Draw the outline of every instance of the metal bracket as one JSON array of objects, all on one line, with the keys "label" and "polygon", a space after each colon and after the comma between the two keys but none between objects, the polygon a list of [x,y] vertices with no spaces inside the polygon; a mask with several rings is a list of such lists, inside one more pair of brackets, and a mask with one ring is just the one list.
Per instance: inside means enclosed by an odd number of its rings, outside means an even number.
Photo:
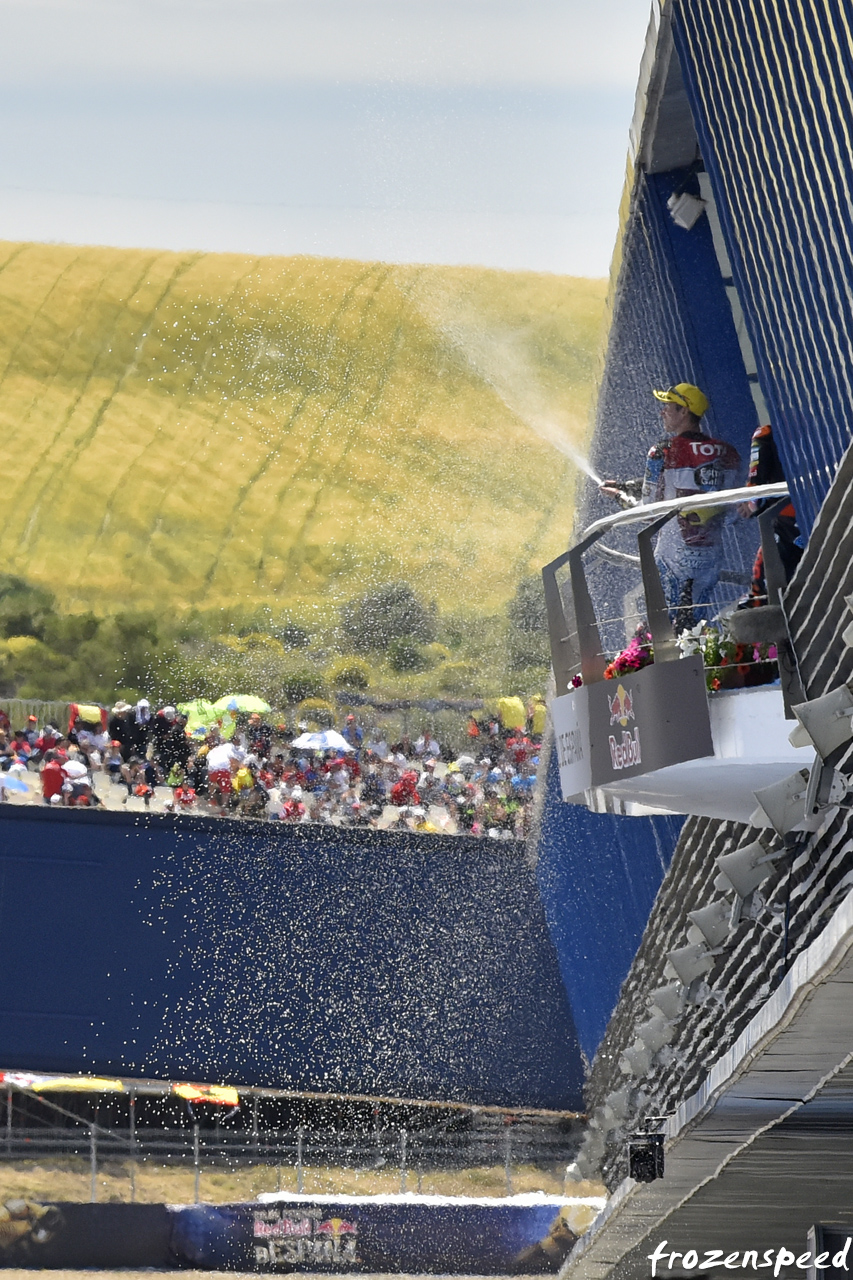
[{"label": "metal bracket", "polygon": [[[781,608],[787,630],[787,617],[782,606],[782,595],[787,584],[784,568],[773,531],[773,520],[789,502],[790,498],[784,497],[776,501],[758,516],[768,604]],[[795,716],[792,707],[807,700],[797,665],[795,653],[789,637],[777,639],[777,658],[786,720],[795,720]]]},{"label": "metal bracket", "polygon": [[566,552],[542,568],[542,572],[552,663],[558,697],[568,692],[572,678],[580,666],[580,659],[575,638],[566,617],[562,595],[555,573],[569,560],[570,552]]},{"label": "metal bracket", "polygon": [[652,637],[655,663],[680,660],[681,655],[676,640],[652,546],[652,538],[676,513],[670,513],[659,518],[642,531],[637,537],[648,622]]}]

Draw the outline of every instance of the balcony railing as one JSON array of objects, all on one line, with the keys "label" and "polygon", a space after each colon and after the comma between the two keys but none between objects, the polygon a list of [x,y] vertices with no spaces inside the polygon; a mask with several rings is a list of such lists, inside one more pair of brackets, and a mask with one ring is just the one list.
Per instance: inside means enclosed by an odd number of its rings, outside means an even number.
[{"label": "balcony railing", "polygon": [[[552,711],[564,798],[598,807],[609,796],[653,809],[747,820],[757,805],[753,793],[787,775],[803,759],[787,739],[792,705],[804,701],[780,601],[787,580],[773,533],[773,520],[788,500],[785,483],[702,494],[626,509],[591,524],[572,548],[543,569],[556,693]],[[758,500],[772,500],[759,519],[768,604],[730,615],[732,637],[750,647],[760,631],[773,637],[779,680],[769,687],[746,689],[747,700],[727,692],[708,696],[703,655],[683,653],[672,623],[654,553],[654,536],[680,512],[721,508]],[[596,550],[621,564],[639,568],[647,629],[654,661],[640,669],[608,680],[608,661],[584,564],[584,554]],[[605,546],[600,539],[616,528],[639,525],[636,556]],[[566,603],[557,574],[568,565]]]}]

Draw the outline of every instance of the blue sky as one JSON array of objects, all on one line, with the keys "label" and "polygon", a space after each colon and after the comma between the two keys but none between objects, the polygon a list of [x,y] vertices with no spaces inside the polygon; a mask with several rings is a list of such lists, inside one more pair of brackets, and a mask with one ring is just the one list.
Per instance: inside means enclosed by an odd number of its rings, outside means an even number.
[{"label": "blue sky", "polygon": [[605,275],[614,239],[635,81],[649,12],[643,0],[454,0],[84,0],[0,0],[0,237],[265,253],[313,253],[392,260],[479,264],[589,275]]}]

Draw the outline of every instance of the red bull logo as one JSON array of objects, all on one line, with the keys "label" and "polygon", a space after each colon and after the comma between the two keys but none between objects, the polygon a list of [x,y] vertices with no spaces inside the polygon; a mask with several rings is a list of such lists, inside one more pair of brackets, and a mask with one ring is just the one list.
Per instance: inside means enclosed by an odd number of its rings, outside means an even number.
[{"label": "red bull logo", "polygon": [[610,722],[611,726],[617,722],[625,729],[629,719],[634,720],[633,699],[633,694],[625,689],[620,682],[612,699],[608,694],[608,700],[610,712]]}]

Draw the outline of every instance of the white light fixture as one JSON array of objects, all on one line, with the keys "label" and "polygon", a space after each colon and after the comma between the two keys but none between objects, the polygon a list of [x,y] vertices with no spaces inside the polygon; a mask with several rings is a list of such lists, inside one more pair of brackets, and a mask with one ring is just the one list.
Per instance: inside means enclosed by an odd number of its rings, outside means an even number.
[{"label": "white light fixture", "polygon": [[673,983],[653,990],[649,997],[649,1003],[652,1010],[657,1009],[663,1016],[671,1021],[677,1020],[683,1012],[684,1000],[684,987],[679,983]]},{"label": "white light fixture", "polygon": [[692,982],[706,974],[713,966],[713,958],[702,943],[694,943],[667,953],[667,958],[684,986],[690,986]]},{"label": "white light fixture", "polygon": [[690,231],[706,208],[706,201],[685,192],[677,194],[673,194],[667,201],[667,208],[674,223],[683,229]]},{"label": "white light fixture", "polygon": [[713,949],[720,947],[729,936],[731,924],[731,904],[723,900],[719,900],[706,907],[688,913],[688,917],[698,929],[708,944]]},{"label": "white light fixture", "polygon": [[807,818],[805,806],[809,779],[808,773],[803,769],[779,782],[761,790],[753,793],[774,829],[784,839],[791,831],[814,829],[819,820],[814,818]]},{"label": "white light fixture", "polygon": [[605,1099],[604,1110],[605,1114],[620,1121],[627,1117],[630,1110],[631,1089],[625,1086],[608,1094]]},{"label": "white light fixture", "polygon": [[716,864],[738,897],[745,898],[757,889],[762,882],[773,870],[772,861],[782,855],[783,850],[771,855],[760,841],[755,841],[728,854],[722,855],[716,859]]},{"label": "white light fixture", "polygon": [[641,1042],[636,1042],[621,1054],[619,1062],[620,1069],[625,1075],[637,1077],[644,1077],[650,1072],[652,1063],[652,1055],[649,1049]]},{"label": "white light fixture", "polygon": [[846,797],[850,789],[847,779],[839,771],[825,764],[819,756],[815,761],[810,772],[805,804],[806,817],[812,817],[829,808],[839,805]]},{"label": "white light fixture", "polygon": [[850,720],[853,715],[853,694],[848,686],[845,684],[822,697],[791,707],[820,755],[824,760],[835,750],[853,738],[853,725]]},{"label": "white light fixture", "polygon": [[637,1037],[653,1055],[672,1040],[675,1030],[674,1025],[658,1013],[637,1028]]}]

